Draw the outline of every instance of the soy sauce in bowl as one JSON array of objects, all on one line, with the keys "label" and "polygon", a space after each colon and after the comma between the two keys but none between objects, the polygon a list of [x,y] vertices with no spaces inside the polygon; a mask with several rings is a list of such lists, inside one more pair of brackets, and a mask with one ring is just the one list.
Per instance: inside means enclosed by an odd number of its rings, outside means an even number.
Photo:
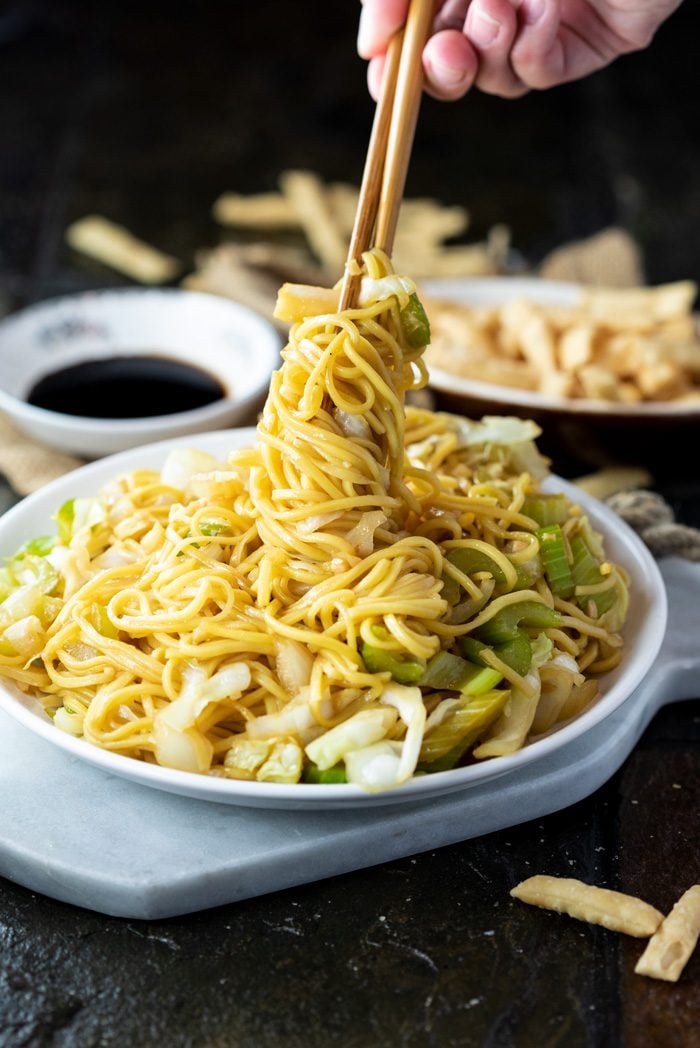
[{"label": "soy sauce in bowl", "polygon": [[226,390],[218,378],[199,367],[157,354],[127,355],[81,361],[46,374],[33,385],[26,397],[27,404],[65,415],[107,419],[133,419],[176,414],[207,406],[225,398]]}]

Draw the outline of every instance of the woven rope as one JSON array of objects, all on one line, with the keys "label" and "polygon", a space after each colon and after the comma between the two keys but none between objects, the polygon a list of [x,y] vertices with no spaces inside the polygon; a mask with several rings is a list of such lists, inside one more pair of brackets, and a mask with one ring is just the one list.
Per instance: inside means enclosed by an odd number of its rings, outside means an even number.
[{"label": "woven rope", "polygon": [[675,522],[673,511],[661,495],[645,490],[634,490],[616,493],[607,499],[607,505],[638,533],[655,557],[676,556],[695,562],[700,562],[700,530]]}]

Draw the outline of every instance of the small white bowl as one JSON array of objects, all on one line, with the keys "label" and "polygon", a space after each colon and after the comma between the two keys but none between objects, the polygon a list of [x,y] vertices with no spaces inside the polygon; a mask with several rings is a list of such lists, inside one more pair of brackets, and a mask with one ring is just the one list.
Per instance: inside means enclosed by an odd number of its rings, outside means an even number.
[{"label": "small white bowl", "polygon": [[[25,309],[0,320],[0,407],[18,428],[43,444],[91,459],[159,440],[228,427],[244,421],[267,391],[272,371],[280,364],[281,340],[275,328],[252,310],[222,297],[187,290],[126,288],[121,290],[94,291],[53,299]],[[133,418],[95,418],[67,414],[28,404],[26,398],[39,380],[66,367],[84,362],[126,356],[158,357],[199,368],[223,386],[223,398],[190,410]]]}]

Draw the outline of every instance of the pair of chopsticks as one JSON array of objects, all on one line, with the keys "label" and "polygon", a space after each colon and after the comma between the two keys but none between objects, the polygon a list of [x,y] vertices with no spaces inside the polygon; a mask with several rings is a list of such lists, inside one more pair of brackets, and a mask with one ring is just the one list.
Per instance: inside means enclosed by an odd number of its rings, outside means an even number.
[{"label": "pair of chopsticks", "polygon": [[422,52],[434,17],[435,0],[411,0],[406,23],[393,37],[388,49],[380,98],[377,103],[340,296],[339,307],[341,311],[354,305],[359,287],[355,263],[367,249],[375,246],[391,254],[413,141],[423,87]]}]

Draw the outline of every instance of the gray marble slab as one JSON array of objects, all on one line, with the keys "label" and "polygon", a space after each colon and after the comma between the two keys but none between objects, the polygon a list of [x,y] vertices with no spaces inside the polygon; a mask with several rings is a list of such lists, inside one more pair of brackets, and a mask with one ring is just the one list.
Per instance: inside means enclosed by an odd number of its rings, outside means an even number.
[{"label": "gray marble slab", "polygon": [[272,811],[224,805],[188,799],[140,786],[94,769],[28,732],[4,713],[0,713],[0,874],[48,896],[107,914],[146,919],[156,919],[196,911],[354,870],[485,834],[549,814],[588,796],[614,773],[633,747],[656,710],[665,702],[696,697],[700,664],[700,568],[671,559],[662,565],[670,606],[669,624],[660,655],[648,677],[613,715],[551,756],[464,791],[405,806],[325,812]]}]

